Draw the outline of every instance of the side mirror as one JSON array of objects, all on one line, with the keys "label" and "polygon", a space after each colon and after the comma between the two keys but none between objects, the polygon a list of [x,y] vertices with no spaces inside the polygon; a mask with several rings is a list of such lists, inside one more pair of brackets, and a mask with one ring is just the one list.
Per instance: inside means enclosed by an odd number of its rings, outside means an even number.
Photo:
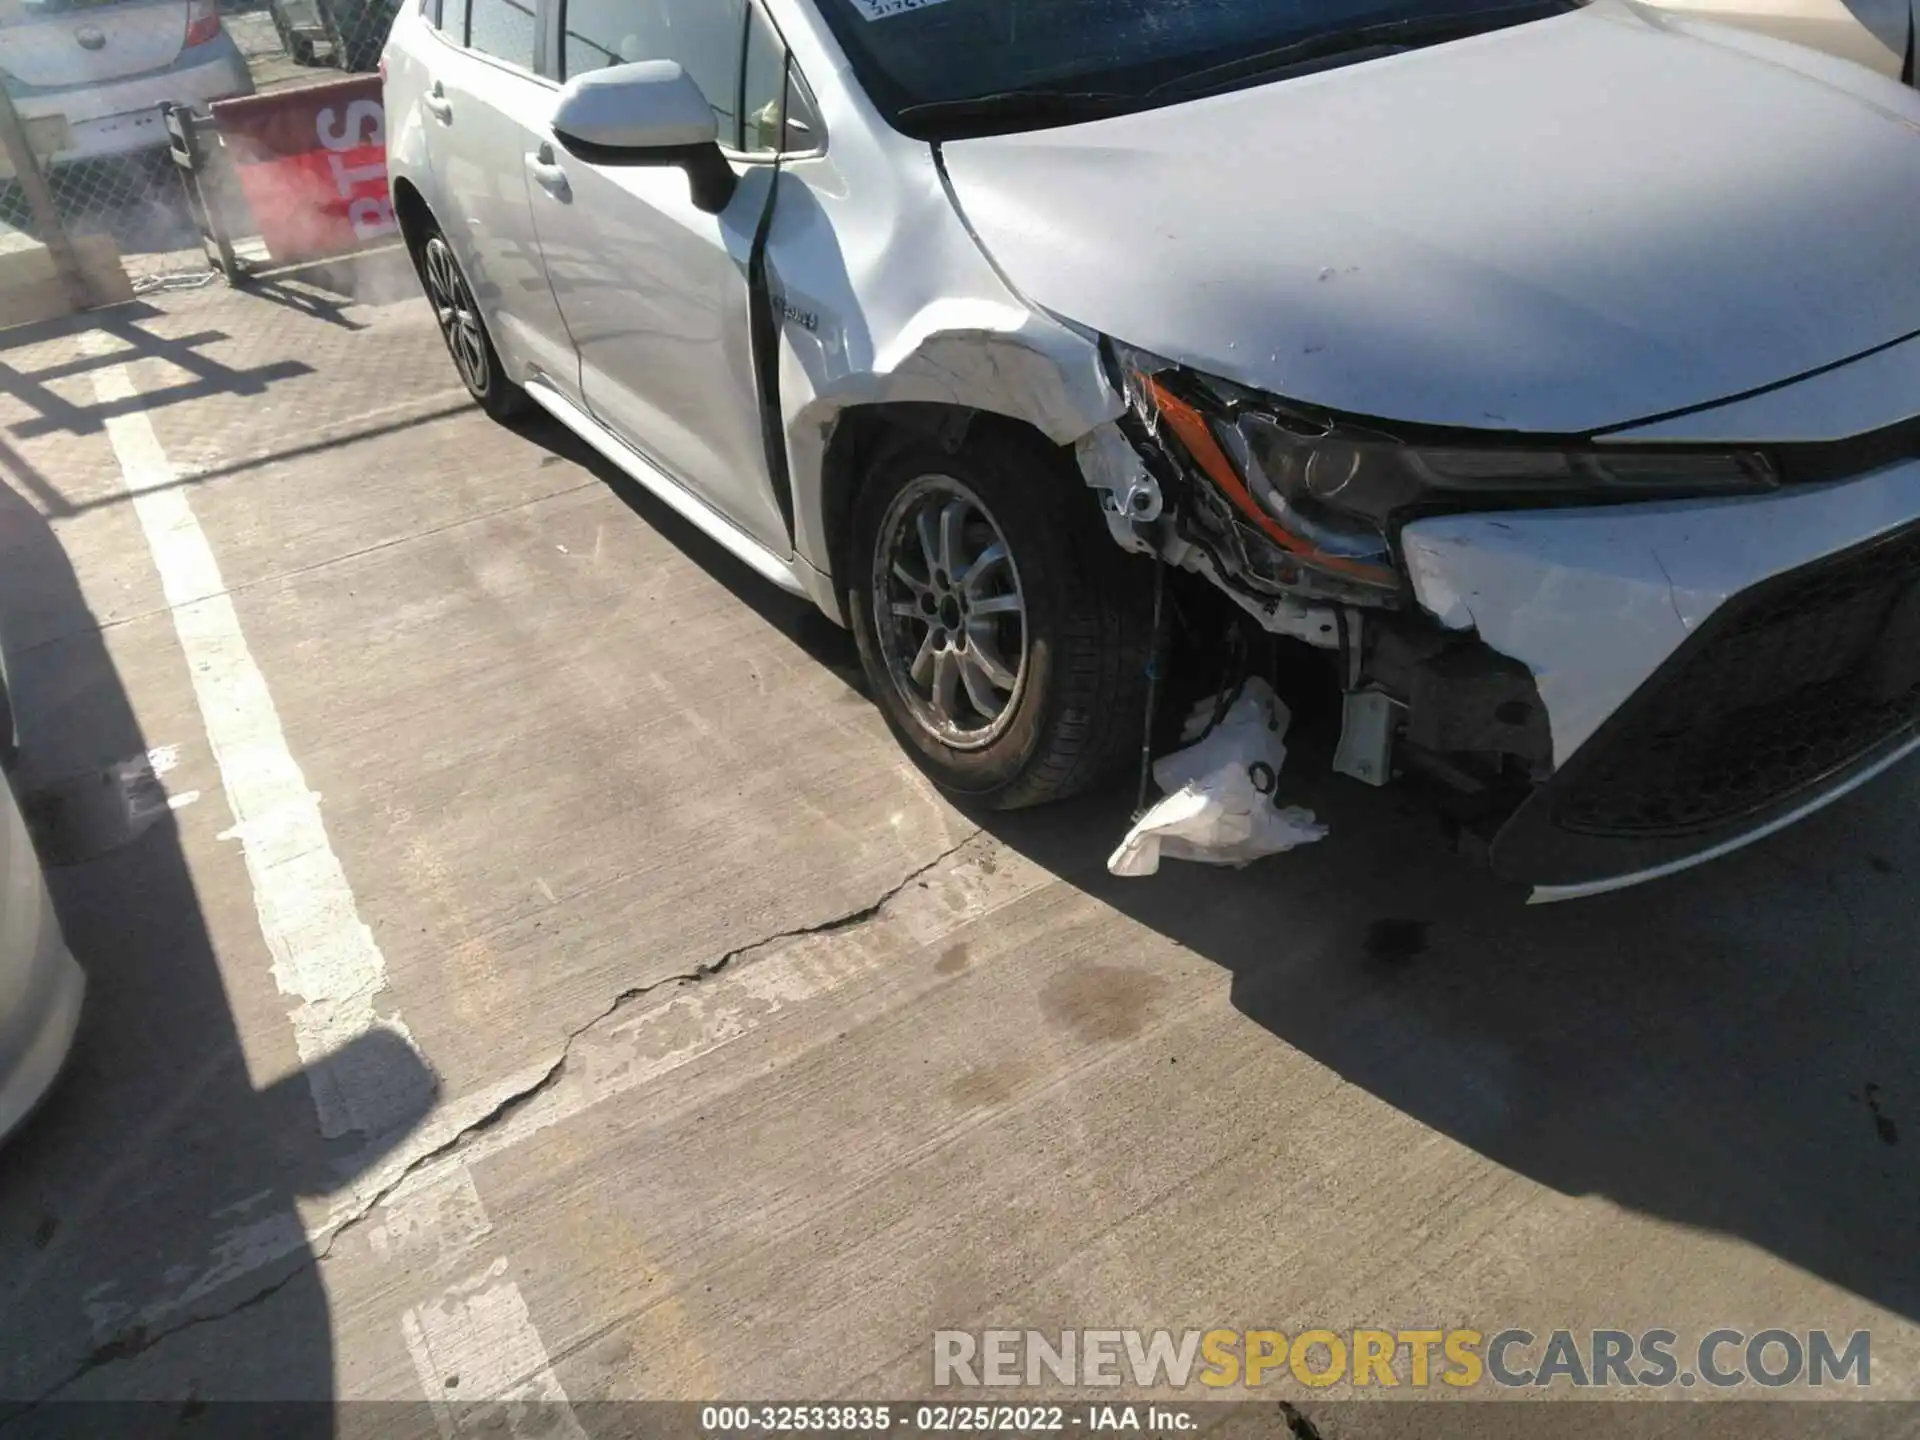
[{"label": "side mirror", "polygon": [[566,149],[584,160],[607,165],[677,166],[687,172],[695,205],[706,213],[718,214],[730,200],[738,180],[717,144],[718,131],[713,109],[695,81],[675,61],[655,60],[621,64],[590,71],[566,82],[550,121],[554,132]]}]

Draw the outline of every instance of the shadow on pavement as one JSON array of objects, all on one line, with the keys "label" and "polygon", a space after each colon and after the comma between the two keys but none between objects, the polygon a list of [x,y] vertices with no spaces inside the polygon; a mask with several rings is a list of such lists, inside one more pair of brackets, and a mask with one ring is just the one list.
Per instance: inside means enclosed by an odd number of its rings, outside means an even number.
[{"label": "shadow on pavement", "polygon": [[1169,862],[1155,878],[1117,880],[1104,860],[1128,824],[1126,785],[1055,809],[976,817],[998,837],[1070,883],[1231,972],[1233,1004],[1275,1036],[1417,1120],[1516,1172],[1568,1195],[1600,1195],[1647,1214],[1736,1236],[1907,1317],[1920,1316],[1920,1181],[1913,1102],[1920,1092],[1912,1018],[1920,1006],[1911,888],[1920,870],[1912,765],[1770,842],[1662,883],[1585,901],[1528,908],[1523,893],[1443,851],[1437,830],[1411,802],[1328,774],[1318,757],[1297,752],[1280,785],[1283,800],[1310,806],[1333,827],[1326,841],[1234,871]]},{"label": "shadow on pavement", "polygon": [[853,691],[866,694],[866,681],[851,634],[826,617],[808,600],[781,591],[696,528],[656,496],[541,411],[514,422],[514,428],[531,441],[591,472],[642,520],[668,540],[816,663],[822,665]]},{"label": "shadow on pavement", "polygon": [[[217,954],[171,811],[138,813],[138,786],[127,787],[128,807],[72,805],[67,793],[110,792],[147,753],[148,741],[57,536],[20,491],[32,477],[0,474],[0,640],[6,643],[30,810],[42,825],[49,857],[73,861],[48,871],[68,943],[90,976],[87,1005],[69,1068],[41,1110],[0,1151],[0,1434],[172,1432],[180,1422],[202,1419],[188,1434],[231,1430],[210,1399],[265,1398],[314,1402],[293,1411],[249,1417],[244,1427],[285,1435],[332,1434],[334,1374],[327,1301],[296,1199],[337,1191],[399,1141],[432,1103],[437,1083],[405,1040],[378,1030],[307,1066],[275,1066],[276,1044],[291,1052],[283,1026],[243,1048],[227,983],[264,984],[265,946],[251,939]],[[376,1078],[415,1106],[388,1134],[327,1142],[320,1137],[309,1080],[316,1071]],[[40,1401],[124,1399],[137,1394],[149,1403],[104,1415]],[[36,737],[56,737],[63,773],[36,771]],[[277,1067],[283,1078],[256,1084],[254,1074]]]},{"label": "shadow on pavement", "polygon": [[[0,342],[0,353],[88,330],[106,336],[105,353],[84,356],[41,370],[26,371],[0,358],[0,392],[37,413],[8,427],[7,434],[21,439],[59,433],[77,435],[101,433],[108,418],[137,409],[150,410],[216,395],[262,395],[276,381],[310,373],[313,366],[292,358],[239,370],[205,353],[201,347],[230,338],[222,331],[205,331],[183,336],[159,335],[142,324],[162,314],[152,306],[136,301],[99,311],[10,330]],[[141,393],[124,401],[77,403],[54,385],[107,366],[158,358],[191,378]],[[55,518],[71,512],[69,500],[36,473],[26,469],[10,449],[0,456],[8,462],[8,479],[23,483]]]},{"label": "shadow on pavement", "polygon": [[[1104,863],[1128,825],[1131,777],[1077,802],[1014,814],[971,813],[990,833],[1069,883],[1230,971],[1234,1005],[1276,1037],[1440,1133],[1533,1180],[1567,1194],[1595,1194],[1655,1216],[1736,1236],[1899,1314],[1920,1317],[1920,1048],[1912,1037],[1920,997],[1911,888],[1920,874],[1920,830],[1911,823],[1920,770],[1912,765],[1775,838],[1693,872],[1616,895],[1544,907],[1445,850],[1436,826],[1418,802],[1329,774],[1330,736],[1300,729],[1280,794],[1332,823],[1328,840],[1237,872],[1171,862],[1153,879],[1116,880]],[[865,693],[852,638],[805,602],[781,594],[556,425],[537,418],[525,433],[599,474],[626,502],[804,651]]]},{"label": "shadow on pavement", "polygon": [[383,248],[255,273],[243,282],[246,293],[273,302],[306,317],[352,331],[366,330],[367,325],[345,313],[351,308],[417,302],[420,298],[420,283],[407,250],[397,243]]}]

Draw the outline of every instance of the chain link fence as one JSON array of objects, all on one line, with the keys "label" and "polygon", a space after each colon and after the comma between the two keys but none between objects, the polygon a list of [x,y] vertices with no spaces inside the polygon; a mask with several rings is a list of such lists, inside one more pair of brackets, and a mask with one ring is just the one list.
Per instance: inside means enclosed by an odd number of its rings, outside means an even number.
[{"label": "chain link fence", "polygon": [[270,19],[280,51],[292,65],[302,67],[324,66],[347,73],[366,73],[374,70],[398,9],[399,0],[272,0],[264,12]]},{"label": "chain link fence", "polygon": [[[237,182],[235,157],[208,111],[215,101],[278,92],[374,71],[400,0],[118,0],[0,0],[0,261],[0,325],[83,291],[93,306],[158,287],[202,283],[222,261],[209,231],[223,233],[243,261],[269,259],[256,237],[278,217],[257,215],[261,195]],[[198,174],[184,169],[162,108],[171,104],[199,119]]]}]

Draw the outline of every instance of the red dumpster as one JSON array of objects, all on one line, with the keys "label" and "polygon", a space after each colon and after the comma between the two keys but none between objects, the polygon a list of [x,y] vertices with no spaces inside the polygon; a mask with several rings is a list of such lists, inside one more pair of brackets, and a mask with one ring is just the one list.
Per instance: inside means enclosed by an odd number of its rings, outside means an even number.
[{"label": "red dumpster", "polygon": [[398,232],[387,181],[381,78],[369,75],[213,103],[211,110],[270,258],[277,264],[292,264],[337,255]]}]

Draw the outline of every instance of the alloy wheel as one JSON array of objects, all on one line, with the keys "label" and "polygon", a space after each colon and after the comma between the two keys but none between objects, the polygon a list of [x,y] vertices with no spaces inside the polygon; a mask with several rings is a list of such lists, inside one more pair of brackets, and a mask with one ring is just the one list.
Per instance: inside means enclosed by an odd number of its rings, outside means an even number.
[{"label": "alloy wheel", "polygon": [[890,676],[915,720],[942,743],[959,750],[988,746],[1004,732],[1016,711],[1028,670],[1029,628],[1018,568],[998,524],[974,491],[952,477],[928,474],[911,481],[896,495],[878,529],[872,583],[874,625]]},{"label": "alloy wheel", "polygon": [[444,239],[435,234],[425,246],[426,289],[440,329],[463,380],[475,397],[485,399],[492,381],[484,331],[470,291]]}]

